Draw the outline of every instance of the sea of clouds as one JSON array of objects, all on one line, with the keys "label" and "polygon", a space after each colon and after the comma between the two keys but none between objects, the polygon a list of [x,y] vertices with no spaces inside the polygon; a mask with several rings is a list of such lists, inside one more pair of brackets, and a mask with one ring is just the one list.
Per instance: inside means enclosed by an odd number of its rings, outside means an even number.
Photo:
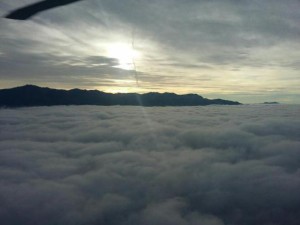
[{"label": "sea of clouds", "polygon": [[240,106],[173,107],[154,107],[150,108],[117,106],[110,107],[96,106],[76,106],[38,107],[0,110],[0,224],[9,225],[205,225],[298,225],[300,220],[300,106],[284,105],[244,105]]}]

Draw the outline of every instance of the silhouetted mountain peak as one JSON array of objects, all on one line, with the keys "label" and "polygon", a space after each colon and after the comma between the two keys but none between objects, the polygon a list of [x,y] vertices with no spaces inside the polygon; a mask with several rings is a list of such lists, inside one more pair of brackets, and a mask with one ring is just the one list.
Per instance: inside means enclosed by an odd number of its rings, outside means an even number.
[{"label": "silhouetted mountain peak", "polygon": [[27,84],[23,86],[16,87],[13,89],[39,89],[43,88],[35,85]]},{"label": "silhouetted mountain peak", "polygon": [[192,106],[216,104],[229,105],[238,105],[241,103],[220,99],[215,99],[211,100],[195,94],[178,95],[174,93],[162,93],[152,92],[143,94],[131,93],[119,93],[115,94],[102,92],[97,90],[82,90],[77,88],[69,90],[55,89],[33,85],[28,84],[23,86],[9,89],[4,89],[0,90],[0,106],[14,107],[25,106],[40,106],[63,105],[131,105],[154,106]]}]

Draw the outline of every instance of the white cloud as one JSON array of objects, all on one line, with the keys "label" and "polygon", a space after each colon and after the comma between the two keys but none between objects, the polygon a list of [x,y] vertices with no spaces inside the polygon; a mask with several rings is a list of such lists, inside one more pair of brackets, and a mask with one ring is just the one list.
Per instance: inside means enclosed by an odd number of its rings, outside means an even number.
[{"label": "white cloud", "polygon": [[63,107],[40,107],[0,110],[0,220],[6,225],[19,224],[102,224],[111,225],[150,224],[195,225],[201,223],[208,225],[239,224],[255,225],[260,224],[296,225],[299,220],[300,184],[299,168],[300,138],[299,106],[285,105],[272,105],[246,106],[166,107],[161,108],[76,106]]}]

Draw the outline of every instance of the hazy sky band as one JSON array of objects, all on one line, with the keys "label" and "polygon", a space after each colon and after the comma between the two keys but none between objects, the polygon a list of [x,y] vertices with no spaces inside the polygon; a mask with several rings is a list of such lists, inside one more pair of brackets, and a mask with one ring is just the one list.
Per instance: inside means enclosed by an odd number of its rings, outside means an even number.
[{"label": "hazy sky band", "polygon": [[[281,1],[236,1],[232,0],[218,1],[181,1],[177,0],[157,1],[128,0],[124,1],[109,0],[86,0],[71,5],[51,10],[38,15],[29,21],[16,21],[1,19],[0,76],[2,88],[30,83],[60,88],[71,88],[75,87],[115,92],[147,92],[151,91],[185,93],[197,93],[207,97],[217,97],[246,102],[277,101],[289,103],[299,103],[299,90],[300,80],[299,71],[300,45],[298,40],[300,35],[300,2],[295,0]],[[14,9],[36,1],[5,1],[0,2],[2,16]],[[135,64],[139,81],[139,87],[136,83],[132,60]],[[134,51],[139,54],[131,54],[130,51]]]}]

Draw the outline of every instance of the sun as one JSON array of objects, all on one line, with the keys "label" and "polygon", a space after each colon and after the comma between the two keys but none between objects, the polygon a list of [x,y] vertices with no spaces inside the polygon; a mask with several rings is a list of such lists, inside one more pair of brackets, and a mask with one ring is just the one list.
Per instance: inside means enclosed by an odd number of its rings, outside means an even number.
[{"label": "sun", "polygon": [[135,68],[135,60],[139,58],[140,57],[140,53],[132,48],[133,47],[128,44],[117,43],[113,44],[112,44],[107,47],[107,52],[109,57],[114,58],[118,60],[119,65],[117,66],[116,67],[127,70],[134,70]]}]

